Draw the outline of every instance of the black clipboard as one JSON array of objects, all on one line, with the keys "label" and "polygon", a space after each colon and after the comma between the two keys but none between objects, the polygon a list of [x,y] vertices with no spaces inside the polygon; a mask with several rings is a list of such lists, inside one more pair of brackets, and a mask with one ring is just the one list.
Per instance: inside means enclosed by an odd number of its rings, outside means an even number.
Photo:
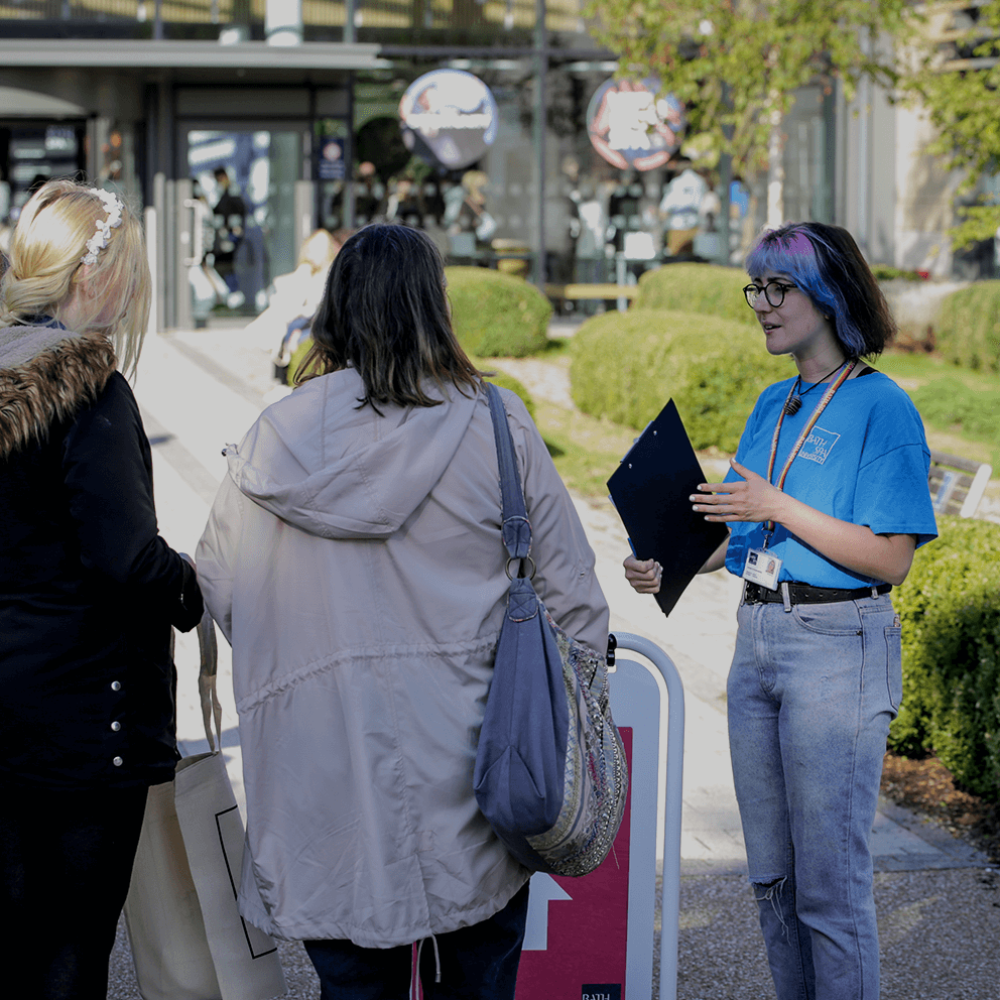
[{"label": "black clipboard", "polygon": [[612,501],[628,533],[634,554],[641,559],[655,558],[663,568],[661,587],[655,598],[664,615],[668,615],[688,585],[708,558],[729,535],[725,524],[705,521],[703,515],[693,511],[690,497],[706,480],[672,398],[656,418],[648,425],[607,482]]}]

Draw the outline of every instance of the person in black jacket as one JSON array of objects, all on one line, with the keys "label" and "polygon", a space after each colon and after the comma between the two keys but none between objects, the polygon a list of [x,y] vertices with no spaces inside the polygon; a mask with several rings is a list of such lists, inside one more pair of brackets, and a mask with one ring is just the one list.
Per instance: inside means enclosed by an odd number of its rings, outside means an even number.
[{"label": "person in black jacket", "polygon": [[177,755],[170,626],[189,631],[200,621],[203,606],[193,567],[158,535],[153,497],[151,453],[134,396],[118,365],[133,373],[149,314],[150,276],[139,222],[115,195],[70,181],[54,181],[43,185],[24,208],[11,241],[8,269],[0,285],[0,790],[0,864],[9,963],[3,977],[6,995],[31,998],[105,998],[109,958],[128,885],[149,785],[171,780]]},{"label": "person in black jacket", "polygon": [[239,291],[239,284],[235,270],[237,252],[245,234],[247,207],[243,199],[230,191],[230,178],[226,168],[220,166],[213,172],[221,193],[214,209],[215,227],[214,264],[217,271],[223,278],[231,293]]}]

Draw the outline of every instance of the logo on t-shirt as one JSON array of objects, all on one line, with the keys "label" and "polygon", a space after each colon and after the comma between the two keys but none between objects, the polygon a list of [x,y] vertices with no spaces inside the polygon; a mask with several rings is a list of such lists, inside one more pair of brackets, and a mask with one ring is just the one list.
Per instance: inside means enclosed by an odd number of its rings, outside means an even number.
[{"label": "logo on t-shirt", "polygon": [[800,451],[798,457],[823,465],[831,450],[839,439],[840,435],[816,426],[810,434]]}]

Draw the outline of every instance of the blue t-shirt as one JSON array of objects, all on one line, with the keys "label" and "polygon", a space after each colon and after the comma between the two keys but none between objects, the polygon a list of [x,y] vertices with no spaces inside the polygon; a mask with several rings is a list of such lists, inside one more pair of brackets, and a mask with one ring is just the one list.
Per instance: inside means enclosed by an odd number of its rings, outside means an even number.
[{"label": "blue t-shirt", "polygon": [[[930,456],[920,416],[906,393],[884,374],[875,372],[845,382],[823,412],[790,468],[783,492],[835,518],[868,527],[876,534],[913,534],[919,547],[938,535],[927,480]],[[829,560],[777,524],[768,549],[783,560],[779,581],[795,581],[821,587],[852,589],[883,582],[859,575]],[[736,461],[766,478],[772,434],[792,381],[787,380],[771,386],[761,394],[742,434]],[[764,545],[764,524],[748,522],[730,522],[731,536],[726,555],[726,569],[741,577],[749,550]],[[825,385],[806,396],[798,413],[784,418],[777,450],[773,479],[776,483],[784,463],[822,395]],[[731,469],[725,481],[737,481],[741,478]]]}]

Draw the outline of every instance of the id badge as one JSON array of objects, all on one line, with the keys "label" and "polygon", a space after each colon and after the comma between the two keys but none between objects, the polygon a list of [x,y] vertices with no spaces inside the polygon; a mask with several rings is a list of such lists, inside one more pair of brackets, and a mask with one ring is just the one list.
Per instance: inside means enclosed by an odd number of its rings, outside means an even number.
[{"label": "id badge", "polygon": [[771,590],[777,590],[778,584],[778,577],[783,561],[765,549],[751,549],[748,553],[746,562],[742,577],[748,581]]}]

